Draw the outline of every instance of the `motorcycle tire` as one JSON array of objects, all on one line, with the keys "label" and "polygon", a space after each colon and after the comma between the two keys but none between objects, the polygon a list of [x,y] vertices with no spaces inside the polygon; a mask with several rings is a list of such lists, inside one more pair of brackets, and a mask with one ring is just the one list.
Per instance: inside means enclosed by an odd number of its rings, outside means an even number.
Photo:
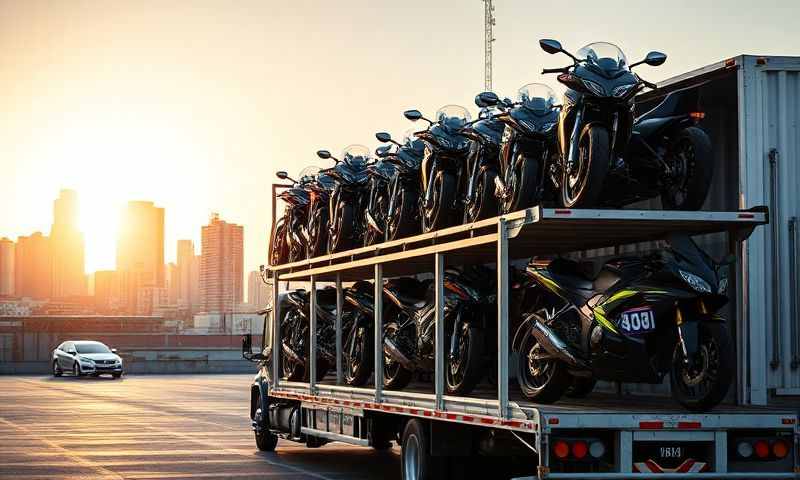
[{"label": "motorcycle tire", "polygon": [[354,231],[355,227],[354,222],[355,214],[353,205],[344,201],[340,201],[337,207],[339,211],[336,219],[336,223],[329,234],[328,249],[328,254],[347,250],[354,247]]},{"label": "motorcycle tire", "polygon": [[378,194],[374,200],[375,208],[374,206],[373,217],[378,225],[383,229],[383,233],[377,231],[369,225],[365,210],[363,222],[364,222],[364,246],[369,246],[377,244],[381,242],[385,236],[387,225],[387,215],[388,209],[387,194]]},{"label": "motorcycle tire", "polygon": [[390,241],[410,236],[419,233],[418,202],[419,198],[419,194],[406,189],[401,188],[393,201],[397,203],[392,218],[387,218],[386,235],[385,241]]},{"label": "motorcycle tire", "polygon": [[[280,358],[280,364],[283,379],[289,381],[300,381],[305,379],[305,360],[299,361],[294,361],[291,356],[286,353],[281,347]],[[281,324],[281,343],[290,336],[292,332],[297,326],[297,322],[291,322],[287,320],[292,312],[290,308],[283,317]],[[304,355],[307,355],[307,350],[308,346],[306,345]]]},{"label": "motorcycle tire", "polygon": [[693,364],[703,366],[699,372],[695,367],[688,369],[683,361],[683,354],[679,343],[675,347],[670,375],[671,392],[674,399],[688,410],[696,412],[706,412],[721,402],[727,393],[733,378],[733,372],[736,367],[733,352],[733,344],[730,332],[724,323],[716,321],[707,321],[699,320],[698,330],[699,340],[699,349]]},{"label": "motorcycle tire", "polygon": [[[374,337],[371,330],[362,326],[357,328],[355,337],[352,341],[357,342],[355,348],[356,353],[353,358],[349,358],[345,355],[343,359],[344,367],[344,379],[346,384],[352,386],[361,386],[365,385],[371,376],[374,364]],[[349,349],[350,338],[344,344],[345,351]]]},{"label": "motorcycle tire", "polygon": [[427,233],[449,227],[454,225],[455,214],[456,186],[456,179],[451,173],[439,170],[432,178],[434,196],[431,208],[423,208],[422,215],[422,229],[423,233]]},{"label": "motorcycle tire", "polygon": [[483,332],[480,328],[464,323],[459,341],[459,357],[457,362],[452,358],[446,359],[446,391],[452,395],[462,395],[470,393],[480,381],[483,375],[483,364],[484,360],[483,351],[484,341]]},{"label": "motorcycle tire", "polygon": [[[384,388],[387,390],[401,390],[407,386],[412,380],[413,372],[394,360],[385,355],[384,358],[383,378]],[[384,328],[384,335],[389,336],[398,328],[397,323],[387,323]]]},{"label": "motorcycle tire", "polygon": [[498,200],[495,194],[495,181],[497,177],[497,173],[493,170],[485,170],[480,174],[476,180],[475,195],[474,201],[465,208],[464,217],[464,222],[469,223],[497,216],[499,212],[499,207]]},{"label": "motorcycle tire", "polygon": [[535,159],[522,157],[518,159],[516,166],[516,172],[511,172],[512,178],[507,179],[511,190],[511,194],[502,204],[503,213],[510,213],[528,208],[535,204],[536,189],[539,181],[538,176],[539,167],[538,163]]},{"label": "motorcycle tire", "polygon": [[287,241],[287,234],[285,222],[279,220],[273,232],[272,239],[271,239],[269,256],[271,265],[280,265],[288,262],[289,254]]},{"label": "motorcycle tire", "polygon": [[588,124],[582,131],[579,143],[578,162],[578,170],[574,175],[565,169],[564,176],[561,187],[561,203],[564,208],[592,208],[598,205],[610,163],[610,148],[609,133],[606,128],[595,124]]},{"label": "motorcycle tire", "polygon": [[308,233],[307,258],[309,259],[326,254],[328,243],[328,212],[326,207],[322,206],[314,209],[310,216],[308,224]]},{"label": "motorcycle tire", "polygon": [[680,210],[689,211],[698,210],[703,206],[712,181],[714,165],[711,142],[707,134],[699,128],[693,126],[686,128],[680,132],[671,145],[665,160],[676,171],[682,171],[683,175],[674,182],[664,187],[661,193],[662,208],[670,210]]},{"label": "motorcycle tire", "polygon": [[554,403],[562,397],[571,384],[572,378],[563,362],[555,359],[541,360],[531,359],[531,355],[537,346],[536,338],[528,331],[520,346],[520,355],[518,365],[517,379],[521,392],[527,399],[540,403]]},{"label": "motorcycle tire", "polygon": [[573,377],[570,385],[566,391],[565,396],[576,399],[584,398],[591,394],[596,384],[596,379],[589,377]]}]

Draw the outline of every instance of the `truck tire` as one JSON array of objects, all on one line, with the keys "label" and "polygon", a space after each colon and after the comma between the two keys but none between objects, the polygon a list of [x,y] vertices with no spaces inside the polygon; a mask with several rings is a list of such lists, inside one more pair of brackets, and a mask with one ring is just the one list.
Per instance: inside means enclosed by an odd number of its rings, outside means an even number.
[{"label": "truck tire", "polygon": [[260,451],[273,452],[277,446],[278,440],[278,436],[269,430],[269,426],[264,417],[261,407],[261,399],[259,394],[255,399],[257,407],[253,419],[261,428],[255,432],[255,438],[257,447]]},{"label": "truck tire", "polygon": [[444,478],[444,457],[435,457],[431,455],[429,428],[424,422],[418,419],[411,419],[406,425],[403,432],[401,443],[401,471],[403,480],[439,480]]}]

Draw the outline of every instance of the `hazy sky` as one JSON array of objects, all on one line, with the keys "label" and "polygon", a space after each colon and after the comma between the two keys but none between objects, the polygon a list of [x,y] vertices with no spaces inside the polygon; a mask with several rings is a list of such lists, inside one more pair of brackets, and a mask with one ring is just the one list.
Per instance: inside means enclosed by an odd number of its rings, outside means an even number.
[{"label": "hazy sky", "polygon": [[[0,236],[17,236],[50,229],[52,202],[61,187],[76,188],[81,196],[83,225],[87,242],[87,272],[114,267],[115,225],[121,205],[132,199],[151,200],[166,208],[166,260],[174,260],[176,239],[193,238],[199,244],[200,227],[212,211],[245,227],[245,269],[265,263],[270,207],[270,185],[277,169],[295,173],[306,164],[324,165],[313,154],[320,147],[337,152],[352,142],[376,146],[373,133],[383,129],[398,135],[411,126],[400,113],[414,106],[431,115],[442,104],[459,103],[475,111],[472,99],[483,87],[483,2],[476,0],[205,1],[201,0],[76,1],[0,0]],[[538,74],[540,68],[566,65],[564,56],[550,56],[538,49],[538,38],[558,38],[570,51],[594,40],[615,42],[635,61],[651,50],[661,50],[670,56],[664,67],[638,69],[642,77],[655,81],[741,53],[800,55],[799,5],[797,1],[673,1],[669,2],[496,0],[494,90],[511,97],[522,84],[536,81],[555,82]]]}]

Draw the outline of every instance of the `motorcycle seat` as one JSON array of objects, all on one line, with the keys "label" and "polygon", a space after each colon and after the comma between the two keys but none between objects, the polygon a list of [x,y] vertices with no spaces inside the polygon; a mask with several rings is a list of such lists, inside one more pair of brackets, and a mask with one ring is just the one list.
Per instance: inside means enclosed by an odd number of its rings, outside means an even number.
[{"label": "motorcycle seat", "polygon": [[599,270],[596,262],[586,260],[578,262],[564,258],[556,258],[550,262],[548,269],[559,282],[564,284],[567,288],[571,289],[591,291],[594,289],[594,280],[598,276]]}]

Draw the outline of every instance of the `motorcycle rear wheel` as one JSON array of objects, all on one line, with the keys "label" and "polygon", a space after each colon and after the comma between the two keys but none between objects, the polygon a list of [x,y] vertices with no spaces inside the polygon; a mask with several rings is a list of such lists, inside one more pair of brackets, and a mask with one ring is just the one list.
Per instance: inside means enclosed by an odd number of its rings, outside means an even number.
[{"label": "motorcycle rear wheel", "polygon": [[308,233],[307,258],[312,258],[326,254],[328,239],[328,211],[325,205],[313,209],[310,216],[308,224]]},{"label": "motorcycle rear wheel", "polygon": [[543,359],[536,359],[533,355],[541,355],[543,351],[529,331],[525,336],[520,347],[517,379],[522,393],[526,398],[539,403],[554,403],[562,397],[571,384],[572,378],[568,372],[565,364],[555,358]]},{"label": "motorcycle rear wheel", "polygon": [[480,174],[476,180],[475,193],[475,199],[465,208],[464,217],[465,224],[497,216],[499,212],[498,200],[495,194],[495,180],[498,174],[492,170],[486,170]]},{"label": "motorcycle rear wheel", "polygon": [[455,217],[456,183],[456,179],[451,173],[443,171],[438,171],[430,181],[434,182],[433,187],[433,195],[432,205],[427,208],[423,208],[422,223],[422,229],[423,233],[427,233],[445,228],[453,225]]},{"label": "motorcycle rear wheel", "polygon": [[661,193],[661,201],[663,209],[676,210],[697,210],[701,208],[709,191],[713,175],[713,158],[711,142],[707,134],[698,127],[688,127],[680,132],[671,146],[665,160],[672,166],[674,173],[668,180],[669,184],[665,185]]},{"label": "motorcycle rear wheel", "polygon": [[675,400],[690,411],[701,412],[708,411],[723,400],[731,384],[735,367],[732,339],[727,327],[723,322],[699,320],[698,330],[699,338],[699,348],[692,367],[686,367],[680,345],[676,343],[670,375],[670,380],[672,395]]},{"label": "motorcycle rear wheel", "polygon": [[458,352],[456,358],[448,358],[446,370],[446,380],[447,392],[452,395],[462,395],[470,393],[482,378],[484,357],[483,353],[484,341],[482,329],[464,323],[459,336],[458,343]]},{"label": "motorcycle rear wheel", "polygon": [[[356,329],[355,338],[348,338],[343,346],[344,366],[344,375],[346,384],[353,386],[362,386],[366,384],[372,373],[374,361],[374,341],[372,333],[368,328],[361,326]],[[351,358],[349,354],[351,342],[355,342],[353,349],[354,354]]]},{"label": "motorcycle rear wheel", "polygon": [[577,170],[570,171],[565,168],[561,189],[561,196],[562,206],[566,208],[593,208],[598,204],[610,163],[610,148],[609,134],[606,128],[591,123],[583,129],[579,143],[578,161]]},{"label": "motorcycle rear wheel", "polygon": [[288,262],[289,252],[288,250],[286,225],[284,222],[279,220],[273,232],[270,247],[270,265],[280,265]]}]

